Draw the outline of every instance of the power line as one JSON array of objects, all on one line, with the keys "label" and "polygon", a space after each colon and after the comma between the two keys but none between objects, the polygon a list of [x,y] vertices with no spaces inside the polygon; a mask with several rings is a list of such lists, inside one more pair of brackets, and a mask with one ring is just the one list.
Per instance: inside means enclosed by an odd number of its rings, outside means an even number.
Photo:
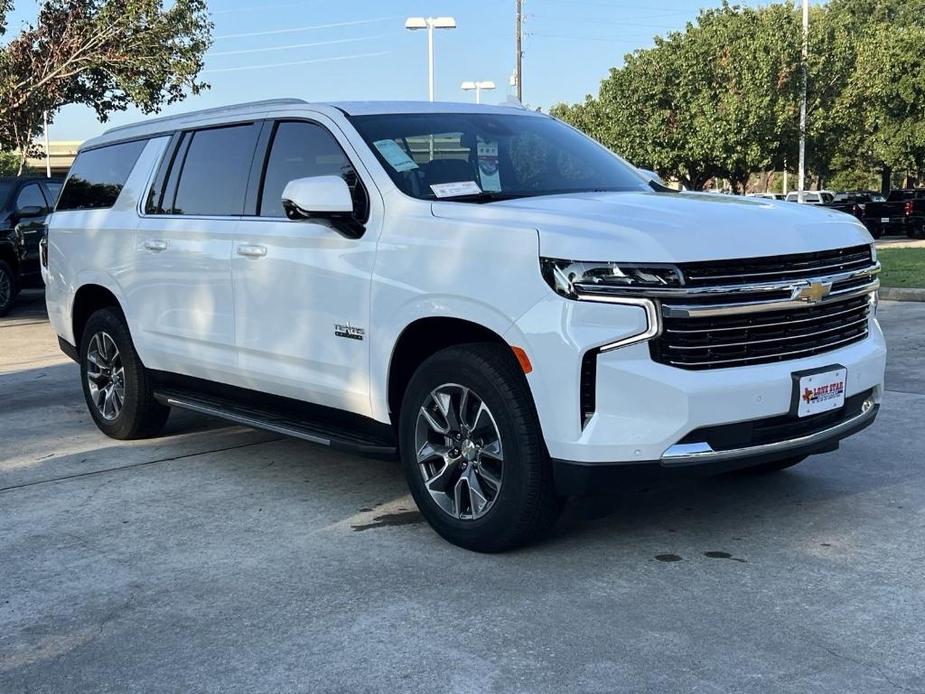
[{"label": "power line", "polygon": [[304,1],[295,3],[271,4],[252,5],[244,7],[210,11],[212,16],[260,10],[279,9],[298,7],[305,7],[307,3]]},{"label": "power line", "polygon": [[379,52],[366,53],[298,61],[294,61],[271,64],[252,65],[226,68],[220,68],[203,70],[202,73],[222,73],[283,67],[321,63],[335,62],[363,58],[377,57],[387,55],[391,53],[390,51],[381,51]]},{"label": "power line", "polygon": [[381,35],[352,38],[296,44],[250,49],[216,52],[208,52],[207,57],[239,55],[257,53],[278,51],[294,49],[332,45],[382,38],[385,35]]},{"label": "power line", "polygon": [[556,39],[579,40],[604,41],[607,42],[624,42],[629,40],[626,36],[618,37],[589,36],[587,35],[565,35],[551,34],[531,32],[527,32],[526,35],[531,37],[550,38]]},{"label": "power line", "polygon": [[660,29],[665,27],[665,24],[656,24],[633,22],[628,22],[621,20],[608,19],[585,17],[573,17],[542,15],[531,15],[532,18],[551,20],[558,22],[572,22],[602,24],[618,24],[622,26],[630,26],[635,27]]},{"label": "power line", "polygon": [[261,36],[274,35],[341,27],[363,25],[386,21],[394,21],[397,17],[383,17],[370,19],[333,23],[295,28],[291,28],[274,30],[221,35],[213,37],[215,40]]}]

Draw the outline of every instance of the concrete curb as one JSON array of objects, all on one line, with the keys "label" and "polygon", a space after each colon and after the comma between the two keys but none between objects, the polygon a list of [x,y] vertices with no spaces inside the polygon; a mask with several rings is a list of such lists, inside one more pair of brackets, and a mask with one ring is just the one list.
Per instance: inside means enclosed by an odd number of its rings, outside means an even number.
[{"label": "concrete curb", "polygon": [[879,296],[881,300],[896,301],[910,301],[925,302],[925,288],[909,288],[881,287],[879,290]]}]

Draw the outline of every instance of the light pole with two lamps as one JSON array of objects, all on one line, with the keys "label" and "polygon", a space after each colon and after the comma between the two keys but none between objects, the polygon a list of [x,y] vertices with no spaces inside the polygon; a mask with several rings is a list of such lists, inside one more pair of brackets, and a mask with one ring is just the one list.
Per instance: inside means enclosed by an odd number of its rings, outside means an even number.
[{"label": "light pole with two lamps", "polygon": [[461,85],[461,90],[468,91],[475,90],[476,94],[476,103],[481,104],[480,97],[482,90],[492,90],[496,88],[494,81],[464,81]]},{"label": "light pole with two lamps", "polygon": [[429,101],[433,102],[435,98],[434,63],[434,29],[455,29],[457,25],[454,17],[411,17],[406,20],[405,24],[405,28],[409,30],[417,30],[426,29],[428,34],[428,73]]}]

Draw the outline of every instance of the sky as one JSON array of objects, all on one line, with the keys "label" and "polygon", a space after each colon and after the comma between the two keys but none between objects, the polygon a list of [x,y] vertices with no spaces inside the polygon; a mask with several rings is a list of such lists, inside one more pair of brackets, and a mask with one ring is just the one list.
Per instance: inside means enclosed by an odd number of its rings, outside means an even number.
[{"label": "sky", "polygon": [[[454,16],[459,28],[435,32],[437,101],[475,101],[474,92],[461,92],[460,83],[469,80],[493,80],[498,89],[481,94],[483,103],[502,103],[512,91],[508,83],[514,68],[514,0],[212,0],[208,1],[214,24],[214,43],[206,57],[204,77],[212,89],[163,110],[167,114],[267,98],[298,97],[311,101],[400,99],[427,99],[427,32],[404,30],[404,20],[410,16]],[[561,101],[575,102],[594,92],[611,67],[622,64],[624,54],[652,45],[652,36],[683,28],[704,7],[718,6],[721,0],[524,0],[524,103],[545,109]],[[113,114],[107,124],[100,124],[91,110],[73,105],[59,112],[49,132],[51,140],[84,140],[112,126],[144,120],[145,116],[136,110]],[[39,1],[19,0],[9,18],[9,39],[24,22],[34,21]]]}]

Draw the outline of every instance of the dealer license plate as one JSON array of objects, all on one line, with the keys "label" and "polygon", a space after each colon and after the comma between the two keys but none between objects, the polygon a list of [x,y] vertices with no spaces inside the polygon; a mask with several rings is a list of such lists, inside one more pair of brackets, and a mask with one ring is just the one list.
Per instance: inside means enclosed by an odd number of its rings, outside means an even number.
[{"label": "dealer license plate", "polygon": [[847,375],[847,369],[842,367],[829,370],[801,376],[796,380],[797,396],[797,417],[805,417],[838,409],[844,406]]}]

